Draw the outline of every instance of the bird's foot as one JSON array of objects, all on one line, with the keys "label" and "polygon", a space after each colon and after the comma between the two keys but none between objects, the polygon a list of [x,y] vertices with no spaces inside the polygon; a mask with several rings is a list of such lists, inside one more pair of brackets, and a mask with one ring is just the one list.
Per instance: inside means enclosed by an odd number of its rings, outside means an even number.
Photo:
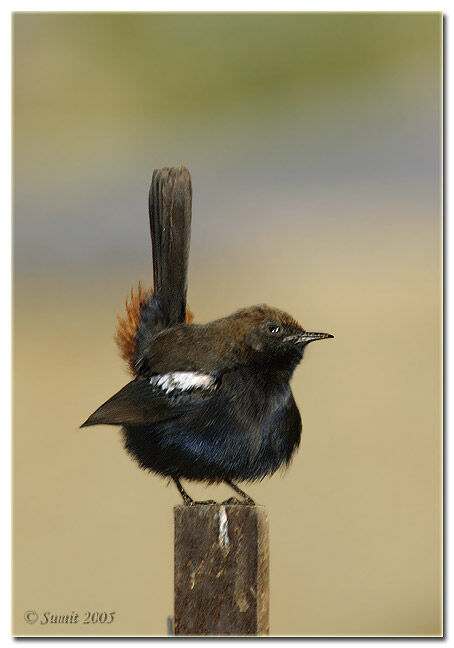
[{"label": "bird's foot", "polygon": [[184,489],[181,484],[178,478],[172,477],[183,499],[183,503],[187,506],[206,505],[215,505],[216,503],[214,500],[198,501],[193,500]]},{"label": "bird's foot", "polygon": [[222,502],[222,504],[231,505],[238,505],[255,506],[255,502],[250,498],[243,499],[241,500],[237,498],[233,497],[230,498]]},{"label": "bird's foot", "polygon": [[231,498],[234,502],[242,505],[255,506],[254,500],[250,497],[234,483],[229,479],[225,479],[224,481],[238,494],[244,499],[240,500],[236,498]]}]

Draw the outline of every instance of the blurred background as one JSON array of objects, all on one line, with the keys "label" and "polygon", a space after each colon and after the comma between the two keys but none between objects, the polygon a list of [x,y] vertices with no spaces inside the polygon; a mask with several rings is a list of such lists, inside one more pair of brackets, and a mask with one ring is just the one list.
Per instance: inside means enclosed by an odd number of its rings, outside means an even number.
[{"label": "blurred background", "polygon": [[[21,635],[78,634],[161,635],[173,610],[173,507],[180,499],[175,487],[139,470],[124,451],[117,427],[77,428],[93,410],[129,380],[113,340],[115,320],[132,285],[152,279],[147,198],[153,168],[184,163],[191,171],[193,184],[193,222],[189,277],[189,303],[200,323],[225,315],[242,306],[265,302],[290,312],[309,330],[331,331],[336,339],[310,347],[291,384],[303,418],[302,445],[289,470],[246,490],[269,511],[271,552],[271,633],[277,635],[434,635],[441,633],[441,423],[441,245],[441,14],[16,14],[13,19],[14,188],[14,632]],[[43,626],[25,624],[24,610],[61,614],[89,610],[117,611],[114,625]],[[195,497],[230,497],[228,489],[186,484]]]}]

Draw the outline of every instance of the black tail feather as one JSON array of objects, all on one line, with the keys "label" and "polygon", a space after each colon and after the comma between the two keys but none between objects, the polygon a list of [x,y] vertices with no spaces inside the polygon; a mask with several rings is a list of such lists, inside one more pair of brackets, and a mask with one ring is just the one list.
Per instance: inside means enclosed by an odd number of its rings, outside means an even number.
[{"label": "black tail feather", "polygon": [[141,321],[136,334],[136,344],[134,370],[137,375],[146,371],[146,352],[149,344],[156,334],[163,329],[186,320],[186,300],[189,245],[191,234],[191,211],[192,199],[191,176],[186,167],[180,166],[154,170],[149,197],[149,207],[151,238],[153,253],[153,275],[154,291],[146,306],[142,311]]},{"label": "black tail feather", "polygon": [[177,323],[186,321],[187,272],[190,240],[192,194],[190,173],[184,166],[154,170],[149,195],[149,216],[151,233],[153,260],[154,292],[141,314],[141,321],[136,333],[134,372],[136,376],[147,371],[146,355],[149,344],[158,332]]},{"label": "black tail feather", "polygon": [[190,238],[192,191],[189,171],[184,166],[154,170],[149,196],[149,211],[153,256],[154,294],[160,308],[164,328],[185,321],[186,313],[187,274]]}]

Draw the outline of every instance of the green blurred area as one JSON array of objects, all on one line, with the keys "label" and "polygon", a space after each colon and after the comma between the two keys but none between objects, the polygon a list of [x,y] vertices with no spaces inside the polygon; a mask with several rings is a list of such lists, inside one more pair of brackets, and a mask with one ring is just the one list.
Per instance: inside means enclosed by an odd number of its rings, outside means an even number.
[{"label": "green blurred area", "polygon": [[[428,68],[439,61],[440,14],[173,14],[18,14],[14,16],[15,88],[15,118],[19,123],[28,116],[18,135],[20,139],[36,129],[57,136],[63,119],[74,121],[74,136],[87,119],[111,124],[122,114],[138,120],[158,119],[170,120],[182,115],[198,120],[240,109],[256,110],[262,101],[308,103],[317,111],[317,98],[329,88],[348,94],[350,85],[361,87],[389,81],[397,64]],[[35,107],[31,116],[27,109],[30,101]]]}]

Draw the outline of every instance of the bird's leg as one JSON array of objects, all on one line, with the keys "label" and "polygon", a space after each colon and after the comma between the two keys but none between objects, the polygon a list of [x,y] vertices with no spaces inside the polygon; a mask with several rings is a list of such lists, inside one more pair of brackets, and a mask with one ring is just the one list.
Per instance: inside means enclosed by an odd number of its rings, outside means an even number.
[{"label": "bird's leg", "polygon": [[182,486],[178,478],[174,477],[173,478],[175,484],[183,499],[184,504],[189,506],[194,504],[194,500],[188,495]]},{"label": "bird's leg", "polygon": [[255,501],[251,498],[235,484],[229,479],[225,479],[224,481],[237,493],[243,497],[243,500],[241,501],[235,498],[231,498],[224,503],[230,503],[234,504],[237,503],[251,505],[255,505]]},{"label": "bird's leg", "polygon": [[214,500],[198,501],[193,500],[187,493],[184,489],[180,482],[178,478],[172,477],[183,499],[184,504],[188,506],[201,505],[212,505],[217,503]]}]

